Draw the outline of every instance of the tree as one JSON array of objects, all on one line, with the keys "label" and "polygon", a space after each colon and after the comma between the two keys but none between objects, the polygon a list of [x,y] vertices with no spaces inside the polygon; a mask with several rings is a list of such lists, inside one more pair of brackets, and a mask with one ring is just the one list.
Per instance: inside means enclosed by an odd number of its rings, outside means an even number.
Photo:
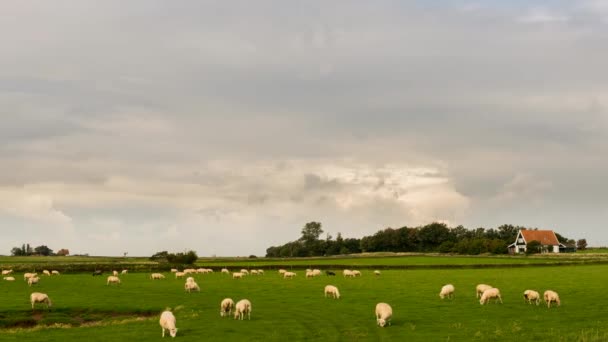
[{"label": "tree", "polygon": [[585,250],[587,246],[587,242],[586,239],[579,239],[576,244],[577,248],[577,249],[581,250]]},{"label": "tree", "polygon": [[534,240],[529,242],[528,241],[526,248],[526,253],[527,255],[536,254],[540,253],[541,251],[542,246],[540,242],[536,240]]},{"label": "tree", "polygon": [[70,254],[68,249],[60,249],[56,254],[59,256],[66,256]]},{"label": "tree", "polygon": [[35,248],[34,249],[34,253],[39,255],[46,256],[52,255],[53,251],[48,247],[46,245],[42,245]]},{"label": "tree", "polygon": [[301,240],[307,242],[315,241],[319,239],[319,237],[323,232],[322,227],[321,229],[322,225],[320,222],[312,222],[306,223],[301,232],[302,234]]},{"label": "tree", "polygon": [[24,255],[22,249],[19,247],[13,247],[11,250],[11,255],[14,256],[22,256]]}]

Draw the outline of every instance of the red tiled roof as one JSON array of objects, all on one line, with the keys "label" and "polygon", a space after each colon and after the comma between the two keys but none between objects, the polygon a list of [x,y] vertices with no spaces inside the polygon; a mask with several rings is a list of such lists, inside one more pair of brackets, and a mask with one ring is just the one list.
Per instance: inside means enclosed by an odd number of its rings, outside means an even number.
[{"label": "red tiled roof", "polygon": [[559,245],[559,241],[558,241],[556,236],[552,230],[520,230],[527,244],[534,240],[539,241],[543,245]]}]

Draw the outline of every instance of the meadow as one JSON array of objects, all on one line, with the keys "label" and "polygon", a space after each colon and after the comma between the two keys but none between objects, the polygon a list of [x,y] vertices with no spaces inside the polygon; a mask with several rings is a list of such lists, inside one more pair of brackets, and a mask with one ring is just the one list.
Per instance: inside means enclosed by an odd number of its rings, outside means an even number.
[{"label": "meadow", "polygon": [[[295,279],[283,279],[273,270],[262,276],[250,276],[236,281],[219,272],[195,276],[202,292],[186,293],[183,289],[184,279],[177,280],[168,273],[165,280],[151,281],[148,273],[132,273],[121,276],[121,286],[106,286],[105,277],[94,277],[89,274],[66,274],[55,277],[44,277],[39,284],[29,289],[19,273],[15,282],[0,281],[0,341],[71,341],[81,339],[88,341],[127,340],[148,340],[162,338],[157,316],[166,307],[176,308],[178,339],[221,341],[396,341],[508,341],[604,341],[608,340],[608,318],[606,314],[605,285],[608,281],[608,265],[469,269],[439,269],[383,270],[381,276],[374,276],[371,270],[362,269],[363,276],[359,278],[321,277],[306,279],[301,269]],[[226,297],[252,300],[252,321],[237,321],[219,316],[219,302]],[[562,306],[551,308],[525,304],[521,293],[527,289],[545,290],[551,288],[560,294]],[[500,288],[504,303],[481,306],[474,295],[477,283],[487,283]],[[393,307],[394,316],[391,327],[379,328],[375,322],[374,307],[377,302],[387,302]],[[28,296],[33,291],[46,292],[54,301],[50,311],[41,306],[32,313]],[[457,288],[454,300],[442,300],[437,296],[441,286],[450,282]],[[343,297],[338,300],[323,298],[323,287],[328,284],[337,285]]]}]

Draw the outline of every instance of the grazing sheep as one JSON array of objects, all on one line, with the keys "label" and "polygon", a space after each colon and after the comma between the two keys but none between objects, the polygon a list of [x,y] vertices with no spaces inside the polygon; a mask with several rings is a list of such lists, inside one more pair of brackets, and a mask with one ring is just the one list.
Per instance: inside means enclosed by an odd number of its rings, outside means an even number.
[{"label": "grazing sheep", "polygon": [[334,298],[334,299],[338,299],[340,298],[340,294],[338,288],[335,286],[331,285],[327,285],[324,289],[324,293],[325,297],[328,297],[328,295]]},{"label": "grazing sheep", "polygon": [[356,270],[354,270],[352,271],[353,277],[361,276],[362,275],[360,271]]},{"label": "grazing sheep", "polygon": [[107,280],[107,284],[105,285],[114,284],[119,284],[121,283],[120,279],[116,276],[108,276]]},{"label": "grazing sheep", "polygon": [[305,276],[307,278],[314,277],[314,275],[312,271],[306,271]]},{"label": "grazing sheep", "polygon": [[221,273],[224,273],[229,274],[230,273],[228,269],[226,268],[222,268],[221,271]]},{"label": "grazing sheep", "polygon": [[31,285],[36,284],[38,283],[40,278],[36,277],[32,277],[28,278],[28,282],[27,280],[29,286],[33,286]]},{"label": "grazing sheep", "polygon": [[313,272],[313,276],[320,276],[321,274],[321,270],[317,269],[313,269],[312,274]]},{"label": "grazing sheep", "polygon": [[26,281],[30,278],[32,277],[36,277],[37,275],[37,273],[24,273],[24,281]]},{"label": "grazing sheep", "polygon": [[533,290],[525,290],[523,296],[524,296],[524,300],[528,302],[530,304],[532,304],[533,300],[536,304],[537,305],[539,305],[540,301],[540,296],[538,292]]},{"label": "grazing sheep", "polygon": [[188,277],[186,280],[187,284],[189,282],[194,282],[194,278],[192,277]]},{"label": "grazing sheep", "polygon": [[258,269],[257,271],[259,275],[264,275],[264,270],[262,269]]},{"label": "grazing sheep", "polygon": [[95,270],[92,274],[92,276],[100,276],[102,275],[102,271],[100,270]]},{"label": "grazing sheep", "polygon": [[286,272],[288,272],[284,269],[280,269],[279,268],[278,273],[282,275]]},{"label": "grazing sheep", "polygon": [[185,274],[197,273],[197,270],[195,269],[184,269],[183,272]]},{"label": "grazing sheep", "polygon": [[163,274],[159,273],[152,273],[150,277],[153,280],[163,279],[166,277]]},{"label": "grazing sheep", "polygon": [[554,302],[558,305],[556,306],[560,306],[561,304],[559,296],[556,292],[551,290],[548,290],[544,292],[544,300],[547,304],[548,308],[550,308],[552,302]]},{"label": "grazing sheep", "polygon": [[331,271],[326,271],[326,275],[329,276],[334,276],[336,275],[335,272]]},{"label": "grazing sheep", "polygon": [[196,291],[200,292],[200,288],[196,282],[195,281],[185,282],[185,289],[187,292]]},{"label": "grazing sheep", "polygon": [[484,291],[488,289],[493,288],[491,285],[482,284],[478,284],[476,287],[476,298],[480,298]]},{"label": "grazing sheep", "polygon": [[172,273],[174,273],[178,272],[178,269],[173,268],[169,271]]},{"label": "grazing sheep", "polygon": [[258,271],[256,270],[251,270],[250,274],[253,275],[258,275]]},{"label": "grazing sheep", "polygon": [[45,303],[47,307],[47,309],[51,307],[52,303],[50,299],[47,294],[38,292],[32,292],[30,296],[31,306],[32,304],[32,310],[34,310],[34,307],[35,303]]},{"label": "grazing sheep", "polygon": [[15,281],[15,278],[11,276],[7,276],[3,278],[4,280],[9,281]]},{"label": "grazing sheep", "polygon": [[43,270],[43,274],[47,276],[51,276],[51,275],[50,271],[46,270]]},{"label": "grazing sheep", "polygon": [[52,270],[51,273],[53,275],[60,275],[60,272],[56,270]]},{"label": "grazing sheep", "polygon": [[178,329],[176,327],[176,319],[172,312],[167,310],[162,313],[160,317],[159,323],[161,327],[162,331],[162,336],[164,339],[165,335],[165,330],[168,330],[171,337],[175,337],[177,333]]},{"label": "grazing sheep", "polygon": [[234,301],[230,298],[227,298],[223,299],[220,305],[220,316],[222,317],[226,316],[230,316],[232,311],[233,310],[235,305]]},{"label": "grazing sheep", "polygon": [[235,279],[241,279],[243,277],[243,273],[239,272],[235,272],[232,274],[232,278]]},{"label": "grazing sheep", "polygon": [[284,278],[292,278],[296,276],[296,273],[294,272],[285,272],[283,275]]},{"label": "grazing sheep", "polygon": [[346,269],[344,270],[343,271],[343,276],[346,277],[353,277],[355,276],[353,272],[353,271]]},{"label": "grazing sheep", "polygon": [[113,270],[112,274],[114,275],[112,276],[118,276],[119,273],[117,272],[119,271]]},{"label": "grazing sheep", "polygon": [[387,323],[391,325],[392,316],[393,312],[391,307],[389,304],[385,303],[378,303],[376,306],[375,310],[375,314],[377,322],[377,323],[380,327],[384,327]]},{"label": "grazing sheep", "polygon": [[445,299],[443,298],[447,297],[451,300],[454,296],[455,287],[451,284],[448,284],[446,285],[442,287],[439,295],[441,299]]},{"label": "grazing sheep", "polygon": [[197,273],[201,273],[203,274],[207,273],[207,270],[203,268],[200,268],[196,270]]},{"label": "grazing sheep", "polygon": [[246,269],[241,269],[240,272],[241,273],[244,275],[249,275],[249,271]]},{"label": "grazing sheep", "polygon": [[123,269],[121,272],[121,274],[127,274],[128,272],[128,270],[127,269]]},{"label": "grazing sheep", "polygon": [[186,273],[182,272],[176,272],[175,275],[176,280],[178,278],[182,278],[184,277]]},{"label": "grazing sheep", "polygon": [[207,273],[214,273],[214,270],[212,269],[207,269]]},{"label": "grazing sheep", "polygon": [[12,270],[2,270],[2,275],[8,275],[12,273],[14,271]]},{"label": "grazing sheep", "polygon": [[238,319],[242,320],[244,319],[244,315],[247,314],[249,321],[250,319],[252,308],[251,303],[248,299],[243,299],[236,303],[235,308],[234,319]]},{"label": "grazing sheep", "polygon": [[503,303],[501,297],[499,289],[495,288],[492,288],[485,290],[482,295],[480,300],[480,304],[483,305],[488,303],[490,299],[494,298],[496,304],[499,300],[501,304]]}]

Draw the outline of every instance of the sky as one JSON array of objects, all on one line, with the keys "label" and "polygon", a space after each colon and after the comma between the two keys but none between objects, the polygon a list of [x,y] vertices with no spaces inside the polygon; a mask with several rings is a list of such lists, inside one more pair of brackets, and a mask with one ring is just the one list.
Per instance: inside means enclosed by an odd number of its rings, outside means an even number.
[{"label": "sky", "polygon": [[388,227],[416,226],[438,221],[454,226],[493,228],[505,223],[554,230],[572,239],[586,238],[590,246],[608,246],[608,157],[608,3],[604,1],[232,1],[114,1],[23,1],[0,1],[0,255],[23,243],[69,249],[72,254],[148,256],[158,251],[195,250],[201,256],[264,255],[267,247],[298,239],[305,222],[320,221],[326,233],[358,238]]}]

